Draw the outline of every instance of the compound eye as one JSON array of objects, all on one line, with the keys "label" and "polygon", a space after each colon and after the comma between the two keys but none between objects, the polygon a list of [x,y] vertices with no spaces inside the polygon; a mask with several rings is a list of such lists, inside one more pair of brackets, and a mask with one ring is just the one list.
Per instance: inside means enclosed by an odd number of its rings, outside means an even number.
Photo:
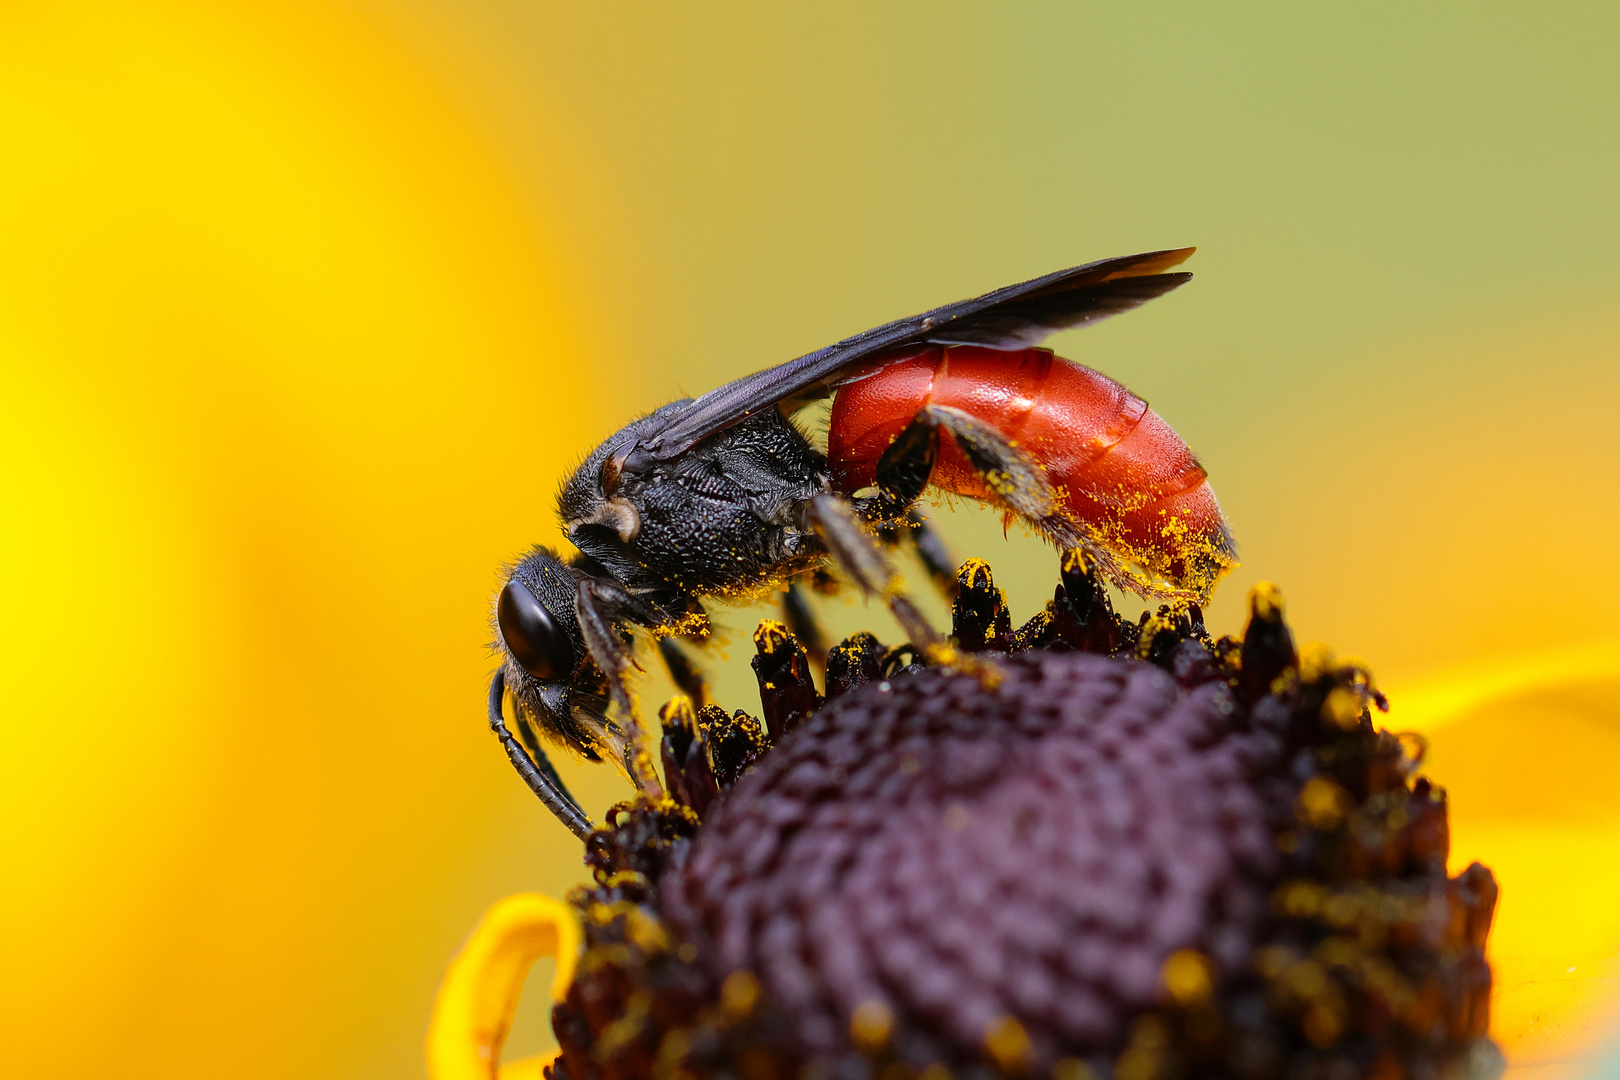
[{"label": "compound eye", "polygon": [[517,580],[511,580],[505,585],[498,600],[497,617],[498,627],[506,647],[515,660],[534,677],[543,681],[553,681],[567,678],[574,666],[575,653],[572,641],[557,625],[551,614],[527,587]]}]

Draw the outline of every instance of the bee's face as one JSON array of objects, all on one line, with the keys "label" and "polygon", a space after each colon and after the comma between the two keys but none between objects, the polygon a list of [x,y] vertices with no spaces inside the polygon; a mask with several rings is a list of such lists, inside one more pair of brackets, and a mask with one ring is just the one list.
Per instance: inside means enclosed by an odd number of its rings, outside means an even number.
[{"label": "bee's face", "polygon": [[498,650],[503,654],[506,682],[521,715],[546,734],[590,758],[595,756],[594,748],[605,723],[606,698],[593,690],[593,683],[580,672],[587,652],[574,610],[578,584],[574,572],[546,549],[537,548],[512,568],[496,602],[494,616]]},{"label": "bee's face", "polygon": [[575,666],[576,658],[574,643],[541,599],[515,575],[501,591],[497,604],[497,624],[502,646],[513,661],[532,677],[543,682],[569,680]]}]

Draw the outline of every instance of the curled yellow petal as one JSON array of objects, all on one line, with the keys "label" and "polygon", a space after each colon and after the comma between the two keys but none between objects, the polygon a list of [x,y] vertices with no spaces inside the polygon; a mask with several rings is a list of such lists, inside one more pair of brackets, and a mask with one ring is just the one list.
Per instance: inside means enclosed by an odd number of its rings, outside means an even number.
[{"label": "curled yellow petal", "polygon": [[528,971],[536,960],[554,956],[557,965],[551,992],[555,1000],[562,1000],[571,981],[580,950],[581,932],[576,913],[567,905],[535,892],[508,897],[495,904],[485,915],[460,953],[451,961],[438,991],[426,1043],[427,1072],[431,1080],[530,1080],[538,1080],[547,1057],[529,1058],[500,1069],[500,1056]]},{"label": "curled yellow petal", "polygon": [[1487,951],[1494,973],[1490,1031],[1507,1056],[1510,1077],[1558,1080],[1583,1074],[1620,1017],[1620,782],[1620,640],[1588,644],[1457,671],[1427,684],[1391,690],[1390,728],[1418,730],[1429,740],[1425,772],[1449,790],[1453,872],[1475,859],[1493,868],[1502,892]]},{"label": "curled yellow petal", "polygon": [[1400,688],[1394,699],[1397,708],[1390,718],[1393,726],[1429,734],[1467,719],[1477,708],[1525,694],[1547,693],[1563,686],[1620,679],[1620,639],[1591,642],[1523,657],[1515,662],[1484,661],[1454,669],[1441,676]]}]

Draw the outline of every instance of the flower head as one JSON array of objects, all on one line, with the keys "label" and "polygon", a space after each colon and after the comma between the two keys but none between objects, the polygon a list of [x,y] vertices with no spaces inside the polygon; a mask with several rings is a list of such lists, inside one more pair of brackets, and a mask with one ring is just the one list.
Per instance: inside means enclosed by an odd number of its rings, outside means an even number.
[{"label": "flower head", "polygon": [[1243,1077],[1416,1077],[1492,1069],[1501,1060],[1485,1037],[1490,974],[1482,953],[1496,894],[1490,872],[1478,865],[1448,879],[1445,796],[1415,775],[1421,745],[1375,729],[1368,706],[1382,704],[1365,671],[1318,651],[1297,655],[1275,589],[1256,589],[1244,640],[1209,638],[1195,609],[1121,621],[1081,560],[1073,560],[1049,609],[1014,633],[986,566],[965,567],[956,608],[956,641],[987,653],[996,677],[920,667],[868,638],[850,640],[828,660],[827,701],[818,700],[802,650],[779,628],[756,637],[766,722],[678,705],[666,710],[665,771],[682,802],[625,804],[588,845],[594,884],[573,898],[583,917],[585,952],[553,1019],[561,1047],[552,1080],[834,1077],[1052,1076],[1058,1080],[1166,1080],[1191,1074]]}]

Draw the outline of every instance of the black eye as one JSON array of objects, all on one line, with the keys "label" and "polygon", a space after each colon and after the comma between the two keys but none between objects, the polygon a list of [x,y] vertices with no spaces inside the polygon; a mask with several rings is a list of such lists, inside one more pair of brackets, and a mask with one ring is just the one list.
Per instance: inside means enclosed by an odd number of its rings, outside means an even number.
[{"label": "black eye", "polygon": [[557,625],[550,613],[528,588],[517,580],[510,580],[499,596],[497,615],[498,627],[506,647],[516,661],[536,678],[548,681],[566,678],[572,671],[575,657],[572,641]]}]

